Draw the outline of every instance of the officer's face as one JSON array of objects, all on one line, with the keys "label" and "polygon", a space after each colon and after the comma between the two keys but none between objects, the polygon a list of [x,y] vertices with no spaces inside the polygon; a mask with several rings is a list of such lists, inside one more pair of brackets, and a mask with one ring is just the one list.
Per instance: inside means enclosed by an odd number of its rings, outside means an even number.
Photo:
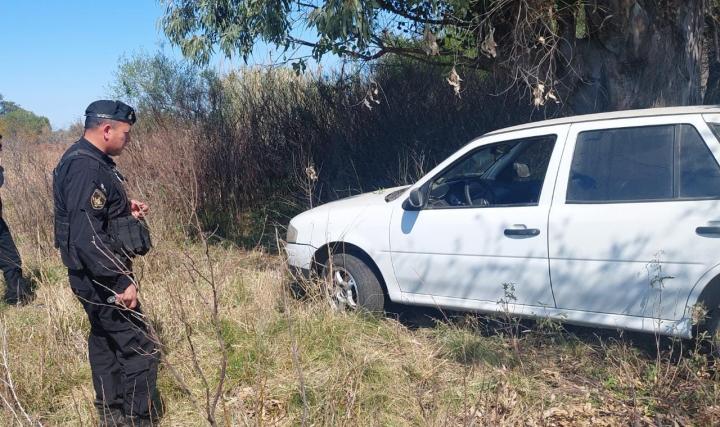
[{"label": "officer's face", "polygon": [[130,135],[131,125],[124,122],[115,122],[106,130],[105,135],[107,146],[107,154],[114,156],[119,155],[130,141]]}]

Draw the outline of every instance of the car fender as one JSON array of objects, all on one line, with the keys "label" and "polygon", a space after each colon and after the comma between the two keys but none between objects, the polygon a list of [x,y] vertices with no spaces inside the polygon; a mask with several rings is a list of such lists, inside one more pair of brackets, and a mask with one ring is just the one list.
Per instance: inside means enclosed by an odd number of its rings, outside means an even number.
[{"label": "car fender", "polygon": [[[716,278],[720,277],[720,263],[709,269],[700,277],[691,290],[688,296],[686,303],[685,313],[684,317],[688,318],[692,318],[692,309],[699,301],[702,295],[704,300],[709,296],[707,295],[703,296],[704,291],[712,289],[708,288]],[[715,289],[711,291],[718,294],[718,301],[720,301],[720,286],[714,286]]]},{"label": "car fender", "polygon": [[373,205],[351,210],[340,209],[327,211],[325,224],[321,228],[315,227],[312,233],[310,243],[316,250],[316,258],[324,259],[328,256],[324,252],[330,247],[336,250],[344,244],[351,245],[359,249],[375,264],[388,293],[389,298],[393,301],[400,301],[401,293],[394,276],[389,249],[389,229],[393,203],[381,205]]}]

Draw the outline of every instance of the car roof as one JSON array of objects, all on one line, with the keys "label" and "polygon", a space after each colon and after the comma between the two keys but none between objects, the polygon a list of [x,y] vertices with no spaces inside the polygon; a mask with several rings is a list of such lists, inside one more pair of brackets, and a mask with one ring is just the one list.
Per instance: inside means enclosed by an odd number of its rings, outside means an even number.
[{"label": "car roof", "polygon": [[500,129],[488,133],[485,135],[494,135],[509,132],[558,125],[604,120],[671,115],[694,114],[707,114],[720,113],[720,105],[671,107],[629,110],[591,114],[566,117],[554,119],[532,122],[511,127]]}]

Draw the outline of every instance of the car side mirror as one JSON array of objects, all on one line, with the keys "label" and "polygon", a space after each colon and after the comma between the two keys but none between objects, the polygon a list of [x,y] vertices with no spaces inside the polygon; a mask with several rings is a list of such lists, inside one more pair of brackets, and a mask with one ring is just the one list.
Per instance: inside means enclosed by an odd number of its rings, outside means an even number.
[{"label": "car side mirror", "polygon": [[413,211],[420,210],[424,207],[425,203],[425,196],[424,191],[420,188],[413,188],[410,192],[408,198],[404,201],[402,206],[404,210]]}]

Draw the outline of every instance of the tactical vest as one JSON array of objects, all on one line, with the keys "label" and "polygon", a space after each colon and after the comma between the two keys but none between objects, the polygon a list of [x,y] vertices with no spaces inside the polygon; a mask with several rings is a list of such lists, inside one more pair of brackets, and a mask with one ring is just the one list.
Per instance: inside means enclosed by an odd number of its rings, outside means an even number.
[{"label": "tactical vest", "polygon": [[[149,229],[145,221],[136,219],[132,215],[108,220],[107,232],[112,241],[112,250],[118,254],[128,257],[133,257],[137,255],[145,255],[152,247]],[[70,221],[64,199],[61,206],[55,202],[55,219],[54,223],[55,247],[60,250],[62,260],[68,269],[80,269],[84,268],[74,247],[70,241]],[[103,159],[89,150],[78,149],[61,160],[53,172],[55,180],[54,193],[60,198],[62,193],[55,186],[59,185],[58,175],[64,165],[79,156],[83,156],[95,160],[105,169],[111,169]],[[113,174],[117,172],[110,170]]]}]

